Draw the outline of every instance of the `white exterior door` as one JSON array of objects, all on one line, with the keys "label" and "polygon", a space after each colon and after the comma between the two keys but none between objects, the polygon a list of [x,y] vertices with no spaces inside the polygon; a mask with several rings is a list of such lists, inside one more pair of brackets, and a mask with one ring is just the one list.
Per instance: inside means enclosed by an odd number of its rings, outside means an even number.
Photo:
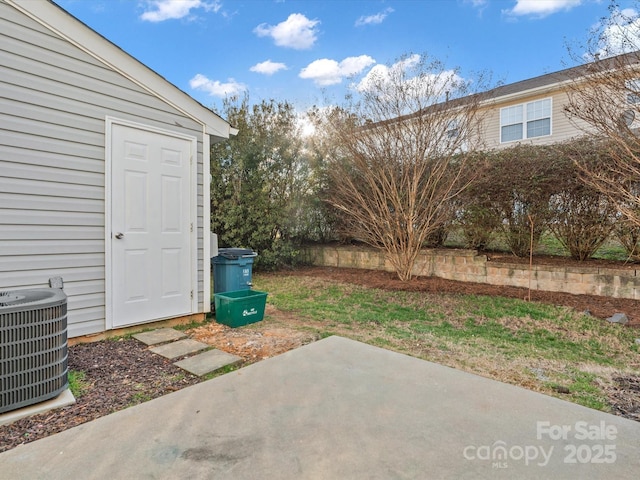
[{"label": "white exterior door", "polygon": [[111,167],[110,203],[111,207],[111,227],[107,237],[110,248],[110,294],[110,323],[112,328],[136,324],[191,313],[193,291],[192,256],[191,161],[195,140],[116,123],[111,123],[110,137]]}]

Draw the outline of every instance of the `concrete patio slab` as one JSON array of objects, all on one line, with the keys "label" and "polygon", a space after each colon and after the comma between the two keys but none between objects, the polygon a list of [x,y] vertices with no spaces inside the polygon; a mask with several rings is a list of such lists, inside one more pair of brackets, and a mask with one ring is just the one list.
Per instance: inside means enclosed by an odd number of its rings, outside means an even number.
[{"label": "concrete patio slab", "polygon": [[158,329],[133,335],[134,338],[147,345],[154,345],[182,339],[188,337],[184,333],[172,328],[161,328],[163,329]]},{"label": "concrete patio slab", "polygon": [[402,478],[493,479],[497,478],[636,479],[640,471],[640,424],[537,393],[339,337],[331,337],[250,366],[0,454],[1,475],[15,480],[39,478],[55,479],[174,478],[259,479],[383,479]]},{"label": "concrete patio slab", "polygon": [[188,338],[181,340],[151,348],[149,350],[155,353],[170,359],[172,359],[187,355],[210,348],[210,345]]},{"label": "concrete patio slab", "polygon": [[201,376],[218,370],[226,366],[235,364],[241,362],[243,358],[215,349],[213,349],[182,360],[173,364],[195,375]]}]

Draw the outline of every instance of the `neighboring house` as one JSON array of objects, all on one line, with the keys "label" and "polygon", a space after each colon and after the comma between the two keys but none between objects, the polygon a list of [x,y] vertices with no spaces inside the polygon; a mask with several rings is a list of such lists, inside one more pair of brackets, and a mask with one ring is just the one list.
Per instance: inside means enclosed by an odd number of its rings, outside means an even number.
[{"label": "neighboring house", "polygon": [[610,68],[617,68],[628,63],[627,59],[633,60],[637,56],[636,52],[617,57],[607,58],[591,64],[582,65],[495,88],[482,94],[483,127],[482,131],[484,147],[488,149],[509,147],[519,143],[530,143],[536,145],[549,144],[568,140],[583,135],[588,128],[581,120],[569,118],[564,109],[569,103],[569,93],[588,80],[590,74],[596,72],[600,74]]},{"label": "neighboring house", "polygon": [[68,330],[70,338],[179,316],[203,316],[210,306],[210,229],[209,168],[210,142],[222,141],[235,133],[228,123],[49,0],[0,0],[0,290],[46,287],[50,277],[62,276],[68,299]]},{"label": "neighboring house", "polygon": [[[618,95],[626,91],[626,98],[620,98],[610,103],[608,111],[616,111],[621,120],[634,122],[633,127],[640,127],[640,120],[635,114],[640,104],[640,70],[637,77],[632,73],[640,68],[640,52],[634,52],[543,75],[458,98],[447,99],[429,106],[417,112],[378,122],[367,122],[363,130],[375,129],[383,125],[402,124],[424,116],[433,116],[432,121],[422,134],[429,136],[434,134],[428,130],[434,128],[439,131],[444,127],[446,131],[442,138],[443,151],[453,148],[457,151],[465,151],[469,148],[487,150],[506,148],[522,143],[537,145],[551,144],[576,138],[595,130],[582,120],[570,116],[565,109],[572,101],[576,102],[577,93],[595,79],[597,85],[603,84],[605,89],[611,89],[615,81],[626,81],[626,88],[613,87]],[[612,71],[616,71],[621,68],[626,70],[622,74],[608,75]]]}]

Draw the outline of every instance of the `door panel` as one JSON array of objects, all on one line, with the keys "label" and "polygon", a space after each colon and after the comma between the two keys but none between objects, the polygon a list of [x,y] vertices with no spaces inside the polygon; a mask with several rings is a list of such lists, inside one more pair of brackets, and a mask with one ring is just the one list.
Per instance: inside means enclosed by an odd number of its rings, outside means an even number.
[{"label": "door panel", "polygon": [[111,272],[112,326],[118,327],[191,313],[192,274],[191,270],[190,163],[192,142],[187,139],[112,123],[111,140],[112,163],[111,202]]},{"label": "door panel", "polygon": [[182,191],[182,183],[180,178],[162,176],[162,224],[161,228],[163,233],[179,233],[181,228],[181,224],[180,220],[184,213],[185,206],[181,205]]}]

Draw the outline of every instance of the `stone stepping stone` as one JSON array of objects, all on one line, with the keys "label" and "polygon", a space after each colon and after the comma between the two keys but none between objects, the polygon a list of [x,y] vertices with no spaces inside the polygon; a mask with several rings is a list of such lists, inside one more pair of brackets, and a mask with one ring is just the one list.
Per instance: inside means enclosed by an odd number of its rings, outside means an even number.
[{"label": "stone stepping stone", "polygon": [[179,361],[173,364],[191,373],[200,376],[215,371],[228,365],[232,365],[241,362],[243,358],[215,349],[213,349]]},{"label": "stone stepping stone", "polygon": [[163,328],[155,330],[141,333],[133,335],[134,338],[147,345],[155,345],[172,341],[174,341],[186,338],[185,334],[172,328]]},{"label": "stone stepping stone", "polygon": [[210,345],[188,338],[151,348],[150,351],[170,359],[173,359],[181,356],[188,355],[203,350],[208,349]]}]

